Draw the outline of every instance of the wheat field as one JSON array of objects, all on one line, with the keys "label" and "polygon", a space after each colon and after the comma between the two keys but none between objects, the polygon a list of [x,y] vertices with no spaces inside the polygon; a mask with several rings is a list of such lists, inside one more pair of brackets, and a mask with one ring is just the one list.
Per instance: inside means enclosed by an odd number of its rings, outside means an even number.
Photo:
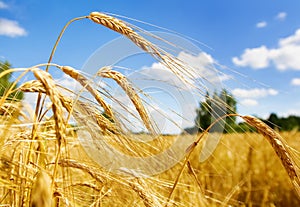
[{"label": "wheat field", "polygon": [[[91,14],[71,20],[62,31],[54,47],[48,62],[28,68],[13,68],[1,73],[0,77],[13,72],[22,72],[14,82],[18,89],[8,88],[0,100],[1,121],[0,130],[1,139],[0,164],[0,206],[144,206],[149,207],[174,206],[300,206],[299,153],[300,132],[295,131],[278,133],[256,118],[245,115],[232,114],[228,116],[237,116],[257,129],[257,133],[241,133],[219,134],[220,142],[213,154],[206,161],[198,161],[202,147],[209,136],[208,130],[195,136],[185,134],[175,135],[162,135],[156,128],[138,91],[131,84],[126,76],[110,67],[100,69],[96,75],[116,82],[130,99],[139,119],[150,134],[138,134],[125,132],[126,127],[118,118],[107,98],[111,98],[109,94],[96,88],[91,79],[82,72],[71,67],[51,63],[60,39],[70,23],[87,18],[95,23],[100,24],[123,35],[166,67],[184,83],[188,85],[198,76],[194,69],[141,36],[125,22],[109,15],[93,11]],[[193,140],[184,153],[184,158],[171,168],[151,176],[139,176],[134,172],[116,173],[97,163],[86,149],[82,141],[84,130],[91,135],[89,142],[96,142],[99,137],[126,155],[144,157],[155,154],[169,147],[178,136]],[[58,84],[51,74],[51,70],[60,70],[78,83],[90,95],[90,99],[72,93],[72,88],[66,88]],[[37,100],[33,109],[25,103],[6,99],[14,91],[37,94]],[[145,143],[137,142],[131,138],[145,139],[153,135],[156,139]],[[27,74],[32,74],[35,79],[25,82],[19,81]],[[78,122],[79,127],[70,125],[72,118]],[[81,130],[81,126],[87,127]]]}]

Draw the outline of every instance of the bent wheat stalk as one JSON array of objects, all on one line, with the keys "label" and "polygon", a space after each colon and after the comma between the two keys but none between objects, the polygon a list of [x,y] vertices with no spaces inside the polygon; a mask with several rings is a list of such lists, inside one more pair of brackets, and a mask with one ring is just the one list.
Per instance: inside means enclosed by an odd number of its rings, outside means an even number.
[{"label": "bent wheat stalk", "polygon": [[299,197],[300,197],[300,181],[298,173],[299,169],[298,167],[293,160],[292,156],[289,151],[281,136],[263,122],[257,118],[250,116],[241,116],[248,124],[256,128],[258,131],[260,133],[267,139],[275,151],[277,155],[280,159],[290,178]]}]

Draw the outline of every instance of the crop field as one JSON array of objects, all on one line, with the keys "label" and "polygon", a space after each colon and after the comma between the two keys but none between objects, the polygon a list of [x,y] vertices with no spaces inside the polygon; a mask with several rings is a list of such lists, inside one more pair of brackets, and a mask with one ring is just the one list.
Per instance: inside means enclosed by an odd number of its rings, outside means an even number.
[{"label": "crop field", "polygon": [[[11,68],[0,73],[0,78],[8,74],[18,72],[19,76],[0,99],[0,206],[30,206],[39,207],[62,206],[142,206],[151,207],[176,206],[180,207],[191,206],[300,206],[299,158],[300,136],[298,129],[288,132],[277,132],[258,119],[252,116],[226,113],[214,119],[208,128],[195,134],[181,133],[168,135],[160,132],[152,119],[147,104],[148,96],[132,85],[129,78],[111,66],[101,68],[96,75],[112,81],[121,89],[131,102],[134,113],[122,105],[122,101],[116,99],[108,89],[95,84],[91,76],[73,68],[52,63],[52,59],[60,39],[70,23],[83,19],[88,19],[123,35],[140,48],[162,64],[184,84],[197,83],[198,73],[186,64],[146,39],[125,22],[109,15],[93,11],[90,15],[72,19],[62,31],[47,63],[25,68]],[[228,117],[238,117],[250,126],[257,132],[229,133],[212,132],[208,130]],[[60,85],[50,73],[55,69],[68,76],[83,88],[79,91]],[[130,119],[114,109],[116,104],[130,113],[144,127],[145,132],[131,132]],[[21,101],[16,101],[7,97],[16,92],[37,95],[35,105],[31,106]],[[207,143],[214,137],[218,137],[218,143],[206,159],[200,159]],[[195,85],[195,93],[205,96],[201,85]],[[21,81],[28,74],[32,74],[33,80]],[[165,156],[159,157],[160,153],[172,148]],[[227,104],[221,101],[215,105]],[[182,141],[175,146],[176,140]]]}]

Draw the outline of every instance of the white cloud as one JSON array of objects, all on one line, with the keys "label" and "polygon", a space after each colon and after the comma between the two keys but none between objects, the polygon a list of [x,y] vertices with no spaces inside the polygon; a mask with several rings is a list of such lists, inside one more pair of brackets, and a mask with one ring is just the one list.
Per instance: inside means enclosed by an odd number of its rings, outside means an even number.
[{"label": "white cloud", "polygon": [[289,69],[300,70],[300,28],[294,34],[285,38],[280,39],[278,43],[278,48],[268,48],[263,45],[259,47],[255,48],[248,48],[244,50],[243,54],[239,57],[233,57],[232,60],[235,65],[243,67],[250,67],[254,69],[260,69],[268,67],[273,63],[275,67],[279,70],[285,70]]},{"label": "white cloud", "polygon": [[285,12],[280,12],[276,15],[276,19],[282,21],[284,21],[286,19],[287,15],[287,13]]},{"label": "white cloud", "polygon": [[[188,72],[193,75],[193,79],[189,78],[188,79],[193,85],[197,85],[193,83],[195,83],[196,79],[208,81],[208,82],[213,84],[220,83],[220,81],[224,81],[230,78],[228,75],[222,74],[214,67],[214,60],[212,56],[204,52],[202,52],[197,55],[192,55],[188,53],[184,52],[180,52],[177,58],[181,60],[188,67],[183,69],[189,71],[187,70],[192,69]],[[169,83],[173,85],[177,85],[179,89],[180,88],[184,88],[188,90],[192,88],[183,81],[176,75],[170,72],[170,70],[166,68],[163,64],[156,62],[150,66],[146,66],[141,69],[145,70],[142,72],[151,74],[151,77],[157,80]]]},{"label": "white cloud", "polygon": [[8,7],[8,5],[2,1],[0,1],[0,9],[7,9]]},{"label": "white cloud", "polygon": [[300,116],[300,109],[298,108],[295,109],[291,108],[293,109],[288,109],[288,110],[284,112],[280,112],[277,114],[281,117],[287,117],[292,115],[296,116]]},{"label": "white cloud", "polygon": [[294,35],[289,36],[285,38],[280,39],[279,44],[280,47],[288,46],[293,45],[299,45],[300,43],[300,29],[298,29],[295,33]]},{"label": "white cloud", "polygon": [[178,56],[178,59],[182,60],[185,64],[186,63],[197,71],[198,77],[196,78],[200,78],[208,80],[211,83],[219,83],[220,81],[224,81],[230,79],[229,75],[219,73],[215,67],[215,61],[211,55],[207,53],[203,52],[202,52],[197,55],[192,55],[185,52],[180,52]]},{"label": "white cloud", "polygon": [[278,91],[275,90],[270,88],[269,89],[263,88],[244,89],[241,88],[237,88],[232,90],[232,94],[237,98],[239,103],[244,107],[253,107],[258,105],[259,104],[258,99],[263,98],[269,96],[274,96],[278,94]]},{"label": "white cloud", "polygon": [[268,67],[269,65],[269,52],[265,45],[262,46],[257,48],[249,49],[248,47],[241,56],[240,58],[234,57],[232,60],[234,64],[244,67],[249,66],[252,68],[258,69]]},{"label": "white cloud", "polygon": [[8,36],[10,37],[25,36],[27,33],[25,29],[21,27],[17,21],[10,20],[2,18],[0,18],[0,35]]},{"label": "white cloud", "polygon": [[241,101],[241,104],[245,106],[254,106],[258,105],[258,101],[253,99],[245,99]]},{"label": "white cloud", "polygon": [[294,78],[293,80],[292,78],[291,84],[296,86],[300,86],[300,78]]},{"label": "white cloud", "polygon": [[237,88],[232,90],[232,94],[237,97],[242,98],[249,98],[253,99],[258,98],[262,98],[270,95],[274,96],[278,94],[278,91],[277,91],[273,89],[258,88],[250,89],[245,89]]},{"label": "white cloud", "polygon": [[262,22],[258,22],[256,25],[257,28],[263,28],[267,26],[267,22],[265,21],[260,21]]}]

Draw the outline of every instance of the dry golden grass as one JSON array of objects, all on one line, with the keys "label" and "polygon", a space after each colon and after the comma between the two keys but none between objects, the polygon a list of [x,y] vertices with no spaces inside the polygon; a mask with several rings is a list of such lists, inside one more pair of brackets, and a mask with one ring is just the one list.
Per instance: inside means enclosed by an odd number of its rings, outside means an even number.
[{"label": "dry golden grass", "polygon": [[[17,90],[27,93],[39,93],[35,112],[26,109],[23,102],[9,102],[5,99],[12,90],[8,90],[0,100],[1,121],[0,130],[0,206],[144,206],[148,207],[175,206],[299,206],[299,151],[295,150],[300,148],[300,132],[291,132],[280,135],[254,117],[240,116],[248,123],[257,128],[259,133],[230,134],[222,135],[220,144],[210,158],[204,162],[199,161],[203,140],[207,139],[206,133],[200,134],[186,151],[186,157],[171,169],[151,177],[139,177],[133,171],[120,174],[112,172],[105,167],[95,163],[86,153],[82,142],[78,137],[76,130],[81,130],[68,125],[72,115],[79,124],[79,128],[85,126],[93,142],[100,137],[125,154],[140,157],[156,154],[170,146],[175,137],[161,135],[153,129],[150,117],[135,89],[123,74],[112,70],[101,70],[98,75],[115,80],[122,88],[133,103],[145,127],[154,134],[141,135],[125,132],[110,106],[93,85],[91,80],[78,71],[68,66],[60,66],[48,63],[45,70],[35,67],[24,69],[26,73],[31,71],[37,79],[20,84]],[[161,50],[139,35],[123,21],[102,13],[94,12],[87,16],[72,20],[88,18],[126,36],[142,49],[154,56],[187,84],[196,74],[177,59]],[[62,93],[62,88],[71,95],[70,91],[56,83],[49,72],[49,66],[55,66],[80,83],[95,99],[96,103],[82,97],[78,94],[75,98]],[[132,140],[132,136],[152,136],[157,136],[157,140],[141,143]],[[42,95],[49,98],[51,106],[45,106]],[[49,59],[51,60],[65,27],[60,35]],[[16,71],[12,69],[5,73]]]}]

